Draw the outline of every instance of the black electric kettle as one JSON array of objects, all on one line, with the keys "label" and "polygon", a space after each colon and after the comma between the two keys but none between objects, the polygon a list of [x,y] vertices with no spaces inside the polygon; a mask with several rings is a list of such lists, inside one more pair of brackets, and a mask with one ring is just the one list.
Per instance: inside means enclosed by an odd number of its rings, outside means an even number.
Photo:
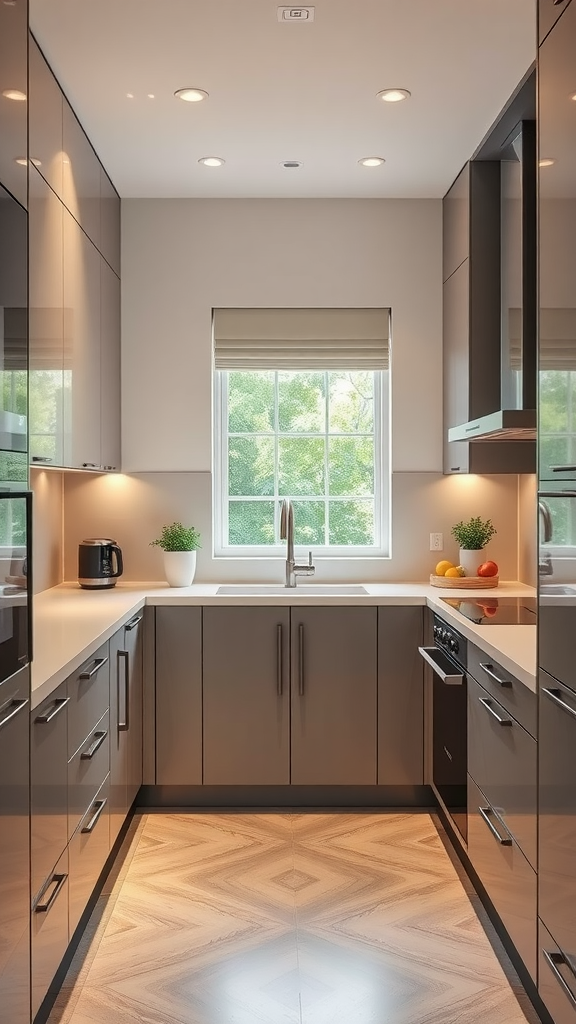
[{"label": "black electric kettle", "polygon": [[80,586],[86,589],[96,589],[109,588],[115,586],[117,578],[121,576],[123,571],[123,563],[121,550],[114,540],[108,538],[84,539],[79,545],[78,580]]}]

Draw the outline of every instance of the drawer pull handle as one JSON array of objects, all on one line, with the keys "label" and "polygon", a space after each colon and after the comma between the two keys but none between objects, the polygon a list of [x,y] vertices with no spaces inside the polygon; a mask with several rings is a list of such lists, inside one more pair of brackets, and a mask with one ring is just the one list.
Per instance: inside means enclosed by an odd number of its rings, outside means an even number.
[{"label": "drawer pull handle", "polygon": [[576,997],[568,984],[562,975],[559,969],[559,965],[565,965],[572,971],[571,965],[561,953],[555,952],[550,953],[543,948],[542,952],[545,959],[557,980],[570,1001],[573,1007],[576,1008]]},{"label": "drawer pull handle", "polygon": [[508,679],[504,679],[498,676],[494,671],[494,666],[490,663],[480,663],[480,668],[492,679],[499,685],[502,687],[512,687],[512,682]]},{"label": "drawer pull handle", "polygon": [[[451,663],[441,650],[435,647],[417,647],[421,656],[431,667],[435,675],[446,685],[463,685],[464,679],[462,672],[457,670],[454,665],[453,669]],[[453,670],[447,673],[443,666],[442,661]]]},{"label": "drawer pull handle", "polygon": [[571,707],[561,699],[559,695],[561,691],[554,689],[542,687],[542,691],[545,695],[562,709],[574,717],[576,717],[576,710]]},{"label": "drawer pull handle", "polygon": [[46,724],[52,721],[66,706],[69,702],[70,698],[57,698],[53,703],[51,709],[35,718],[35,723],[42,724]]},{"label": "drawer pull handle", "polygon": [[488,807],[484,808],[480,807],[478,809],[481,816],[487,825],[493,835],[501,846],[512,846],[512,840],[510,836],[503,838],[500,834],[495,826],[490,819],[489,815],[491,809]]},{"label": "drawer pull handle", "polygon": [[513,724],[511,719],[504,719],[495,711],[489,698],[478,697],[478,700],[483,706],[496,720],[500,726],[512,727]]},{"label": "drawer pull handle", "polygon": [[94,829],[107,803],[107,798],[95,802],[94,807],[96,808],[95,812],[89,822],[81,830],[82,833],[91,833]]},{"label": "drawer pull handle", "polygon": [[0,729],[7,725],[28,703],[28,699],[19,699],[17,700],[12,700],[8,706],[8,710],[0,718]]},{"label": "drawer pull handle", "polygon": [[142,620],[143,616],[142,614],[136,616],[126,623],[124,627],[126,631],[130,631],[134,629]]},{"label": "drawer pull handle", "polygon": [[79,678],[84,680],[93,678],[98,672],[108,661],[108,657],[100,658],[95,660],[93,666],[91,670],[80,673]]},{"label": "drawer pull handle", "polygon": [[40,903],[39,901],[34,908],[34,913],[48,913],[63,888],[68,877],[68,874],[54,874],[42,893],[43,898],[52,884],[56,885],[47,901]]},{"label": "drawer pull handle", "polygon": [[304,683],[304,625],[299,623],[299,629],[298,634],[299,638],[298,643],[298,668],[299,690],[299,696],[303,696],[305,688]]},{"label": "drawer pull handle", "polygon": [[99,731],[94,733],[94,741],[87,750],[83,751],[81,755],[81,760],[91,760],[99,748],[103,743],[108,734],[107,731]]},{"label": "drawer pull handle", "polygon": [[283,691],[283,628],[281,624],[277,624],[277,695],[282,697]]},{"label": "drawer pull handle", "polygon": [[[117,684],[118,722],[118,731],[129,731],[129,651],[118,651]],[[120,712],[120,661],[122,660],[124,664],[124,714],[122,719]]]}]

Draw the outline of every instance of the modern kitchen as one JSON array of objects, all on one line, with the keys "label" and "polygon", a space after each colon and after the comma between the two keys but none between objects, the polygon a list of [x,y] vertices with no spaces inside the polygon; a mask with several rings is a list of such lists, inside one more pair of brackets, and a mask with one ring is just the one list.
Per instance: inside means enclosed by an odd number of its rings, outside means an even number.
[{"label": "modern kitchen", "polygon": [[2,583],[0,650],[0,1024],[213,1024],[452,1024],[576,1024],[576,826],[574,625],[576,602],[576,301],[576,133],[576,4],[565,0],[414,0],[281,6],[269,2],[112,0],[3,0],[0,4],[0,311],[1,315],[0,512]]}]

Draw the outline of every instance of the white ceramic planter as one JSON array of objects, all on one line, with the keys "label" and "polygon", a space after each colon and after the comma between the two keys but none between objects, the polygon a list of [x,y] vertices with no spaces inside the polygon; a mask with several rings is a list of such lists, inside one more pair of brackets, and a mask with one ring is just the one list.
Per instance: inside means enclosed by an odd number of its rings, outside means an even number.
[{"label": "white ceramic planter", "polygon": [[196,567],[196,551],[171,552],[163,551],[164,568],[166,580],[171,587],[186,587],[191,585],[194,578]]},{"label": "white ceramic planter", "polygon": [[465,571],[466,576],[472,576],[476,577],[478,568],[485,560],[484,549],[466,549],[460,548],[459,553],[459,563]]}]

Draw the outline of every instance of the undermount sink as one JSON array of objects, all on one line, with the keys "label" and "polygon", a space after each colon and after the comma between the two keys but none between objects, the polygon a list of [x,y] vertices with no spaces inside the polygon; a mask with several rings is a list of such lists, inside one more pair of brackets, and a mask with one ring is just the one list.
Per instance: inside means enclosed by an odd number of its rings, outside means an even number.
[{"label": "undermount sink", "polygon": [[366,596],[368,592],[362,585],[320,584],[300,585],[294,588],[288,588],[281,584],[240,584],[220,586],[216,592],[217,596],[253,596],[280,595],[292,598],[318,596]]}]

